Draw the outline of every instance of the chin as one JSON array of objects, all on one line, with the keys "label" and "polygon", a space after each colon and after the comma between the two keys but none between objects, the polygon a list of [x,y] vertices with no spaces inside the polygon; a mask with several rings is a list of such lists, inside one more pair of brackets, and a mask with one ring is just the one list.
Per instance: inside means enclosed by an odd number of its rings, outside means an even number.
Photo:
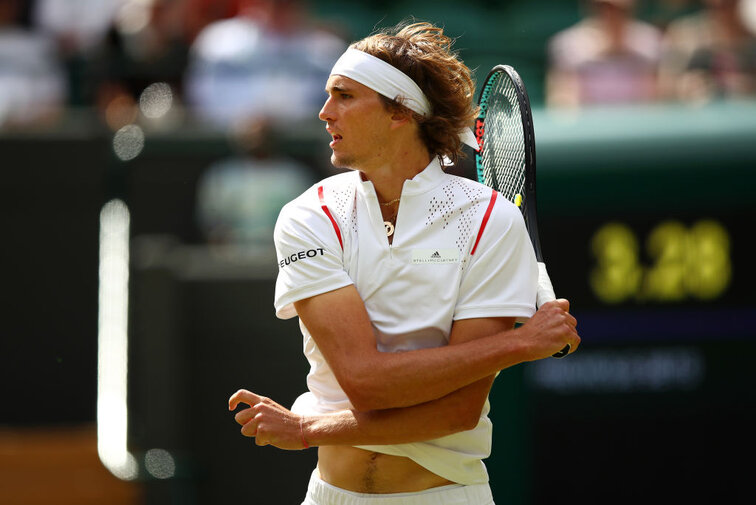
[{"label": "chin", "polygon": [[353,168],[354,160],[348,157],[338,155],[334,152],[331,156],[331,161],[332,165],[336,168],[345,169],[349,169]]}]

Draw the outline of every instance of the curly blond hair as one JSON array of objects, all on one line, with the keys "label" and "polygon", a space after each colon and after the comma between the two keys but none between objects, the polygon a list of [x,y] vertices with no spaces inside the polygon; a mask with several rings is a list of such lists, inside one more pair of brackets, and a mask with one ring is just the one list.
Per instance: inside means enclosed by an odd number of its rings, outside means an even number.
[{"label": "curly blond hair", "polygon": [[355,49],[368,53],[390,64],[412,78],[426,95],[432,107],[431,115],[425,117],[408,110],[399,101],[381,96],[387,107],[394,110],[403,109],[413,115],[419,126],[421,139],[431,155],[448,157],[455,164],[463,154],[459,133],[471,124],[477,114],[477,106],[472,102],[475,89],[470,70],[452,48],[454,40],[444,34],[444,29],[425,22],[412,22],[405,21],[393,27],[379,31],[350,46]]}]

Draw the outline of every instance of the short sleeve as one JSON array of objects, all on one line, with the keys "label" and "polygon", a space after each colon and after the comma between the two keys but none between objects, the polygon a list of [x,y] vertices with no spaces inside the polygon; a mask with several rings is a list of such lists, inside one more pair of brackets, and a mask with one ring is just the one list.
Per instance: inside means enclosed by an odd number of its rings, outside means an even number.
[{"label": "short sleeve", "polygon": [[295,316],[294,302],[343,287],[353,283],[344,267],[343,250],[333,223],[318,204],[318,196],[312,191],[308,191],[282,209],[275,227],[274,238],[279,270],[276,282],[274,302],[277,318],[288,319]]},{"label": "short sleeve", "polygon": [[507,200],[500,197],[496,204],[475,252],[471,257],[462,278],[458,300],[455,310],[454,319],[466,319],[482,317],[513,317],[524,319],[531,317],[535,312],[538,269],[534,252],[520,210]]}]

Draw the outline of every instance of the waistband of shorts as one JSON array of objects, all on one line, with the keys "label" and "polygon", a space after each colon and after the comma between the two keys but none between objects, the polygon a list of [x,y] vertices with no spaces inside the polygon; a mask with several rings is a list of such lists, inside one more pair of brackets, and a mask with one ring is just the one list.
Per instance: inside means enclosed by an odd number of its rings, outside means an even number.
[{"label": "waistband of shorts", "polygon": [[455,484],[427,489],[423,491],[406,493],[376,494],[357,493],[339,488],[323,481],[315,471],[312,475],[308,487],[307,499],[304,504],[311,505],[461,505],[494,505],[492,494],[488,484],[465,485]]}]

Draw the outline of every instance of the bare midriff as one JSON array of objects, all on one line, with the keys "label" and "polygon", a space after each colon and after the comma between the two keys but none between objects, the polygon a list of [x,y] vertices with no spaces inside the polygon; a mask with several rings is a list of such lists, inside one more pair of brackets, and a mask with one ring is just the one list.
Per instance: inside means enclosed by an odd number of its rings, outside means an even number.
[{"label": "bare midriff", "polygon": [[322,480],[336,487],[353,492],[380,494],[392,493],[415,492],[455,483],[431,472],[408,458],[384,454],[346,446],[325,446],[318,449],[318,471]]}]

